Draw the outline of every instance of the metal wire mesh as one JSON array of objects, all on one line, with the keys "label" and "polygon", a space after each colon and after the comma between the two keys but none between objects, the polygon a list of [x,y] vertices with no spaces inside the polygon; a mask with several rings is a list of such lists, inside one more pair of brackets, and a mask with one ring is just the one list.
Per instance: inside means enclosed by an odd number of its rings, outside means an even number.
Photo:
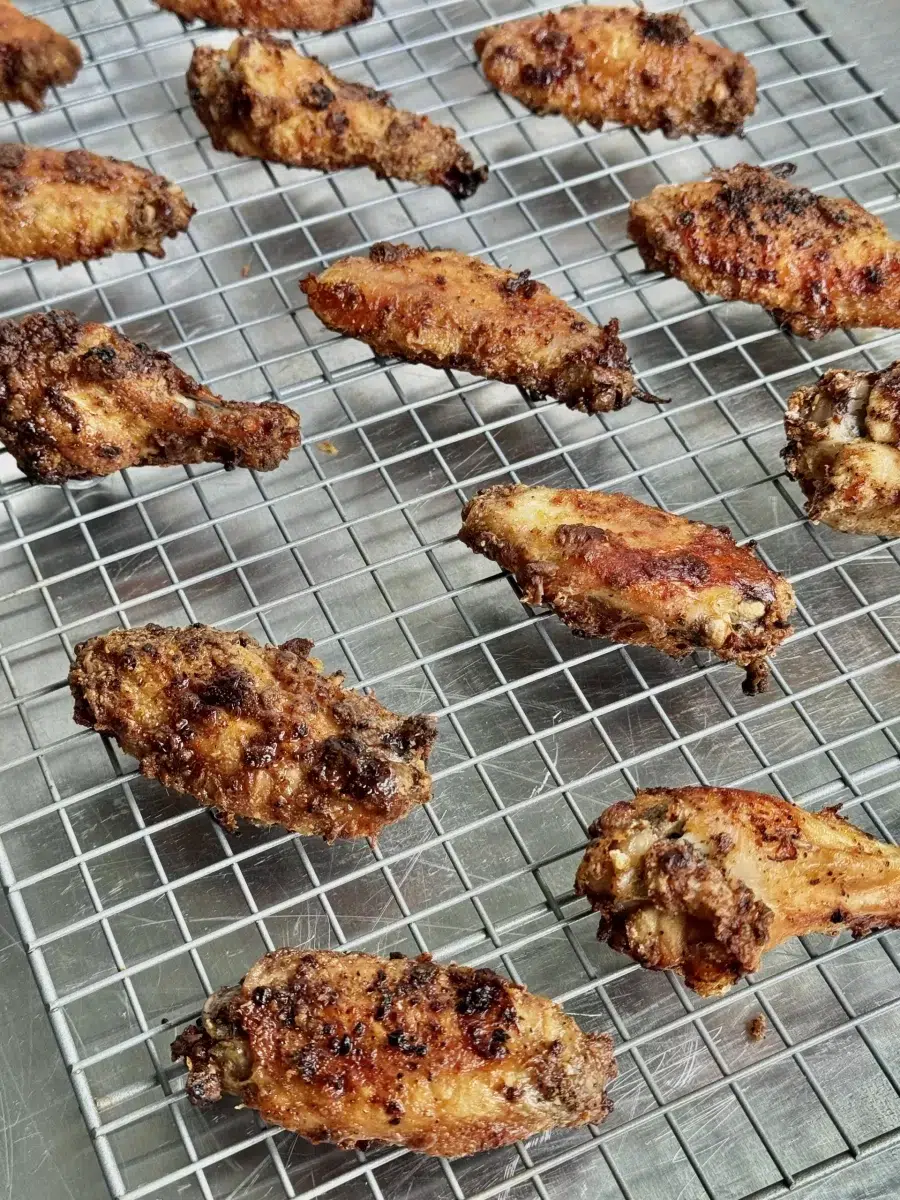
[{"label": "metal wire mesh", "polygon": [[[184,367],[230,398],[276,397],[302,412],[306,445],[273,475],[205,469],[133,470],[88,488],[29,488],[1,455],[0,872],[113,1195],[124,1197],[533,1198],[771,1197],[895,1140],[900,1129],[900,945],[891,933],[857,944],[807,938],[772,953],[760,974],[723,999],[702,1003],[669,978],[641,971],[593,940],[595,921],[571,892],[575,866],[597,811],[641,785],[701,782],[755,786],[806,804],[844,803],[858,822],[886,839],[900,825],[898,544],[811,528],[779,463],[785,396],[829,363],[884,365],[898,350],[897,336],[835,334],[814,345],[787,339],[757,310],[708,301],[644,271],[624,232],[626,203],[661,181],[701,176],[712,164],[793,159],[803,183],[852,196],[897,225],[899,162],[896,119],[791,0],[693,0],[692,23],[754,59],[762,90],[746,139],[679,141],[537,119],[490,89],[473,63],[472,36],[489,21],[521,12],[514,0],[386,0],[369,23],[301,44],[349,77],[393,90],[397,103],[456,125],[492,169],[490,181],[462,207],[441,192],[376,181],[364,170],[325,176],[215,154],[188,106],[183,78],[192,44],[231,36],[182,26],[143,0],[74,0],[33,9],[82,42],[89,65],[46,113],[7,120],[2,138],[91,149],[143,162],[181,182],[200,211],[162,263],[126,256],[60,271],[44,263],[0,269],[0,300],[6,315],[63,306],[173,352]],[[229,1105],[201,1115],[184,1103],[181,1071],[167,1063],[172,1029],[195,1017],[207,992],[237,978],[261,952],[283,943],[398,950],[491,965],[561,1000],[585,1027],[614,1033],[621,1072],[610,1122],[449,1164],[392,1151],[317,1150]],[[272,641],[310,635],[324,660],[399,709],[439,713],[434,802],[369,844],[326,845],[271,830],[228,835],[190,802],[142,779],[115,747],[74,726],[64,679],[74,643],[86,636],[145,621],[219,623]],[[454,541],[461,502],[478,486],[503,479],[618,489],[732,529],[795,582],[800,606],[796,634],[779,654],[770,693],[748,700],[733,668],[573,639],[557,621],[523,607],[506,578]],[[643,385],[674,402],[591,419],[470,377],[374,359],[365,346],[328,335],[306,309],[296,282],[308,270],[380,238],[454,246],[533,273],[599,321],[617,315]],[[767,1036],[749,1041],[745,1022],[762,1011]]]}]

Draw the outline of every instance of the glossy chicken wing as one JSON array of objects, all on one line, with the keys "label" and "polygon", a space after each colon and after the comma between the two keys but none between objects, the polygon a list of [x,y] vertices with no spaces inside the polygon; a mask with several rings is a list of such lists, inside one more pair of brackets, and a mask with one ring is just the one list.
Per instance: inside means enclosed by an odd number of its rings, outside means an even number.
[{"label": "glossy chicken wing", "polygon": [[816,384],[797,389],[790,398],[784,422],[789,443],[783,451],[789,475],[798,481],[806,497],[808,517],[849,533],[900,535],[900,360],[879,371],[829,370]]},{"label": "glossy chicken wing", "polygon": [[24,14],[7,0],[0,0],[0,101],[9,103],[15,101],[25,104],[33,111],[40,111],[44,105],[44,94],[50,86],[60,87],[73,81],[82,65],[82,57],[77,45],[42,21]]},{"label": "glossy chicken wing", "polygon": [[763,306],[785,330],[814,340],[835,329],[867,326],[900,327],[900,244],[892,239],[883,221],[849,199],[821,196],[786,181],[795,169],[788,163],[772,170],[742,164],[726,170],[715,170],[709,180],[656,187],[648,196],[631,204],[628,228],[649,270],[661,270],[699,291]]},{"label": "glossy chicken wing", "polygon": [[489,82],[539,114],[561,114],[574,123],[586,121],[598,128],[607,120],[648,131],[659,130],[671,137],[687,134],[731,134],[740,132],[744,120],[756,106],[756,75],[747,58],[696,35],[686,20],[676,13],[648,13],[636,7],[609,7],[581,5],[484,29],[474,44]]},{"label": "glossy chicken wing", "polygon": [[338,78],[316,59],[299,54],[289,43],[269,37],[238,37],[226,51],[203,45],[194,51],[187,79],[190,99],[217,150],[330,172],[345,167],[369,166],[378,176],[444,187],[458,198],[470,197],[487,176],[486,168],[475,168],[471,157],[459,144],[453,130],[433,123],[426,117],[392,108],[387,95]]},{"label": "glossy chicken wing", "polygon": [[69,677],[77,722],[113,736],[127,753],[138,759],[142,773],[213,808],[230,828],[239,817],[329,839],[379,835],[379,831],[430,798],[430,778],[425,767],[436,731],[432,717],[394,715],[374,698],[344,688],[342,674],[324,675],[321,663],[310,657],[312,642],[296,638],[279,646],[261,645],[246,633],[223,631],[200,625],[177,629],[150,625],[93,638],[79,645]]},{"label": "glossy chicken wing", "polygon": [[433,963],[428,956],[380,958],[366,954],[284,949],[263,956],[236,987],[222,989],[207,1000],[200,1025],[187,1028],[172,1046],[173,1060],[185,1059],[189,1070],[187,1089],[191,1101],[205,1105],[229,1093],[271,1122],[297,1132],[312,1142],[331,1142],[347,1149],[376,1142],[398,1145],[426,1154],[454,1156],[473,1154],[551,1129],[601,1122],[612,1108],[604,1090],[618,1075],[607,1035],[587,1035],[555,1003],[487,970]]},{"label": "glossy chicken wing", "polygon": [[304,30],[326,32],[365,20],[373,14],[373,0],[156,0],[159,6],[175,13],[186,21],[199,20],[213,26],[232,29],[267,30]]},{"label": "glossy chicken wing", "polygon": [[576,889],[601,915],[598,937],[652,970],[675,970],[702,996],[725,993],[742,975],[758,970],[763,954],[793,936],[851,931],[855,937],[900,925],[900,850],[859,830],[829,808],[814,814],[774,796],[732,789],[688,787],[639,791],[632,802],[620,802],[607,809],[589,831],[594,839],[577,870]]},{"label": "glossy chicken wing", "polygon": [[4,143],[0,147],[0,257],[55,260],[59,266],[102,257],[118,251],[143,251],[164,258],[163,239],[185,231],[195,210],[178,186],[144,168],[83,150],[65,151]]},{"label": "glossy chicken wing", "polygon": [[125,467],[215,462],[264,470],[274,469],[299,442],[299,420],[290,408],[277,403],[254,404],[224,401],[178,368],[168,355],[136,344],[102,324],[80,324],[72,312],[31,314],[20,322],[0,320],[0,438],[28,479],[41,483],[60,483],[108,475]]},{"label": "glossy chicken wing", "polygon": [[300,284],[314,312],[329,328],[366,342],[376,352],[439,368],[458,369],[516,385],[540,397],[554,397],[574,409],[594,413],[620,408],[639,393],[615,319],[602,328],[589,321],[528,274],[501,270],[456,250],[430,250],[381,242],[373,247],[368,258],[352,257],[338,261],[317,276],[312,274]]},{"label": "glossy chicken wing", "polygon": [[477,494],[464,508],[460,540],[512,572],[528,604],[547,604],[574,632],[587,637],[606,637],[619,642],[650,645],[676,658],[703,647],[724,660],[737,662],[748,670],[745,691],[762,691],[766,677],[765,659],[791,631],[789,620],[795,602],[790,584],[769,568],[748,548],[736,545],[730,532],[665,512],[621,494],[520,485],[496,485]]}]

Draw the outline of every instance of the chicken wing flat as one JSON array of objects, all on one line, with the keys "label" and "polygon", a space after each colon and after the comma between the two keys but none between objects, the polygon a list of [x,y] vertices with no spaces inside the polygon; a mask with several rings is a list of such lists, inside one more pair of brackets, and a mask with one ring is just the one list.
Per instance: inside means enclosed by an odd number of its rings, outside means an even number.
[{"label": "chicken wing flat", "polygon": [[24,259],[51,259],[62,265],[103,257],[117,251],[145,251],[157,257],[164,257],[163,238],[185,231],[195,210],[178,186],[142,167],[82,150],[64,151],[13,144],[0,144],[0,256]]},{"label": "chicken wing flat", "polygon": [[829,809],[814,814],[774,796],[733,789],[688,787],[639,791],[633,801],[613,804],[589,831],[594,839],[578,868],[575,888],[601,915],[598,937],[652,970],[676,970],[697,993],[709,997],[725,992],[743,975],[758,970],[763,954],[793,936],[851,931],[855,938],[900,925],[900,849],[871,837]]},{"label": "chicken wing flat", "polygon": [[431,250],[381,242],[372,247],[369,257],[351,257],[338,261],[317,276],[311,274],[300,284],[314,312],[327,327],[368,343],[376,352],[439,368],[459,369],[521,387],[539,397],[554,397],[571,408],[595,414],[621,408],[639,393],[615,319],[602,328],[590,322],[528,274],[501,270],[456,250]]},{"label": "chicken wing flat", "polygon": [[790,398],[784,421],[788,443],[783,453],[789,475],[798,481],[806,497],[808,517],[847,533],[900,535],[900,360],[879,371],[830,370],[814,385],[797,389]]},{"label": "chicken wing flat", "polygon": [[650,271],[658,269],[699,291],[763,306],[783,329],[814,340],[835,329],[869,326],[900,328],[900,244],[892,239],[883,221],[849,199],[821,196],[785,181],[795,168],[788,163],[772,170],[743,164],[714,172],[709,180],[657,187],[646,197],[631,204],[628,230]]},{"label": "chicken wing flat", "polygon": [[487,28],[478,37],[474,45],[487,78],[497,89],[512,96],[539,115],[561,114],[574,123],[586,121],[599,129],[607,119],[648,131],[660,130],[670,138],[685,134],[730,135],[741,131],[744,120],[756,106],[756,75],[747,58],[696,35],[686,20],[676,13],[648,13],[635,7],[601,7],[584,5]]},{"label": "chicken wing flat", "polygon": [[0,438],[28,479],[41,483],[59,483],[108,475],[125,467],[213,462],[264,470],[274,469],[299,442],[299,420],[289,407],[276,403],[226,402],[179,369],[167,354],[137,345],[102,324],[80,324],[72,312],[29,315],[20,322],[0,320]]},{"label": "chicken wing flat", "polygon": [[222,989],[207,1000],[200,1024],[188,1027],[172,1045],[173,1060],[185,1059],[189,1070],[187,1092],[193,1103],[207,1104],[229,1093],[268,1120],[316,1142],[327,1141],[346,1148],[374,1143],[397,1144],[425,1154],[461,1156],[501,1146],[542,1131],[602,1121],[612,1108],[604,1090],[618,1075],[609,1036],[585,1034],[557,1005],[486,969],[436,965],[428,956],[379,958],[368,954],[282,949],[263,956],[236,987]]},{"label": "chicken wing flat", "polygon": [[261,30],[304,30],[326,32],[368,19],[373,12],[373,0],[155,0],[160,7],[173,12],[186,21],[198,20],[220,28]]},{"label": "chicken wing flat", "polygon": [[626,495],[522,485],[496,485],[480,492],[464,507],[460,540],[511,572],[528,604],[546,604],[578,635],[652,646],[675,658],[704,647],[725,661],[735,661],[747,669],[746,692],[762,691],[766,678],[765,655],[772,653],[789,632],[794,600],[791,585],[757,558],[750,548],[736,545],[730,532],[650,507]]},{"label": "chicken wing flat", "polygon": [[51,85],[58,87],[72,82],[82,66],[82,56],[77,46],[44,22],[24,14],[6,0],[0,0],[0,102],[22,102],[33,111],[40,111],[44,105],[44,94]]},{"label": "chicken wing flat", "polygon": [[290,43],[270,37],[237,37],[226,51],[203,45],[194,50],[187,78],[190,99],[217,150],[323,171],[368,166],[379,176],[444,187],[459,199],[471,196],[487,176],[487,168],[476,168],[470,155],[460,146],[452,129],[434,124],[426,117],[392,108],[387,95],[335,77],[319,60],[299,54]]},{"label": "chicken wing flat", "polygon": [[321,663],[310,657],[312,642],[296,638],[278,646],[262,646],[246,633],[223,631],[200,625],[177,629],[150,625],[93,638],[79,645],[69,677],[77,722],[113,736],[125,752],[138,759],[142,773],[219,811],[220,819],[231,828],[238,817],[328,839],[372,836],[430,798],[430,778],[425,767],[436,732],[432,717],[394,715],[373,698],[344,688],[341,674],[323,675]]}]

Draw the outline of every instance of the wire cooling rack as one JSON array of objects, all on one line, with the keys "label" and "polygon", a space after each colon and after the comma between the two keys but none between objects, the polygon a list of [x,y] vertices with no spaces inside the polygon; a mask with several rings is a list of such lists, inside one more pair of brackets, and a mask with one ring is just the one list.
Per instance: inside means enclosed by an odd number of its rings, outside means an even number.
[{"label": "wire cooling rack", "polygon": [[[473,62],[472,37],[488,21],[521,13],[516,0],[387,0],[368,24],[301,44],[349,76],[393,91],[398,103],[454,123],[493,170],[488,183],[461,207],[444,193],[377,181],[364,170],[325,176],[216,155],[186,102],[184,75],[193,43],[228,44],[228,33],[189,29],[145,0],[77,0],[34,10],[82,42],[89,65],[46,113],[7,120],[1,137],[96,150],[143,162],[181,182],[200,211],[161,263],[128,255],[59,272],[48,263],[2,269],[0,297],[6,315],[63,306],[173,352],[184,367],[230,398],[277,397],[303,414],[305,446],[275,473],[139,469],[85,488],[28,487],[3,454],[0,724],[0,872],[112,1193],[117,1197],[522,1200],[710,1200],[773,1197],[896,1140],[900,1129],[900,945],[891,933],[860,943],[796,940],[768,956],[762,972],[721,1000],[701,1002],[669,977],[641,971],[594,940],[596,922],[571,890],[588,823],[639,785],[710,783],[769,789],[804,804],[843,803],[856,821],[885,838],[900,827],[900,563],[896,544],[810,527],[779,459],[785,396],[829,364],[885,365],[900,347],[897,336],[836,334],[816,344],[789,340],[758,310],[709,301],[645,271],[625,232],[627,202],[662,181],[698,177],[716,163],[795,160],[801,183],[850,195],[898,226],[898,122],[791,0],[697,0],[687,6],[694,25],[752,56],[762,88],[745,140],[677,140],[536,118],[489,89]],[[283,944],[393,949],[491,965],[562,1001],[585,1029],[614,1033],[621,1071],[610,1121],[450,1164],[390,1151],[318,1150],[226,1103],[205,1114],[190,1109],[167,1045],[212,989],[235,980],[264,950]],[[398,709],[440,714],[433,803],[385,833],[378,844],[325,844],[252,828],[233,838],[190,802],[140,778],[116,747],[73,725],[65,675],[78,639],[147,620],[241,627],[268,641],[310,635],[324,660]],[[479,486],[506,479],[619,489],[757,539],[764,558],[793,579],[800,603],[795,635],[779,653],[769,694],[744,698],[736,668],[574,639],[556,620],[522,606],[508,580],[454,540],[461,503]],[[296,283],[309,270],[382,237],[457,247],[533,273],[599,321],[617,314],[643,385],[674,400],[592,419],[471,377],[374,359],[362,344],[330,336],[309,313]],[[766,1037],[748,1039],[746,1023],[762,1012]]]}]

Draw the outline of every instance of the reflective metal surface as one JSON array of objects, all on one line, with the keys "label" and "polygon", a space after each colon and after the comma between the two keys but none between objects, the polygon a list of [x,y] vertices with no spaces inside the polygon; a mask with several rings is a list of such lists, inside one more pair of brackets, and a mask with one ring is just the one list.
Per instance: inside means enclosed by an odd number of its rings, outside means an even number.
[{"label": "reflective metal surface", "polygon": [[[216,155],[187,105],[183,77],[192,44],[231,36],[182,26],[146,4],[91,0],[39,10],[62,31],[77,30],[91,63],[46,113],[7,122],[4,138],[87,148],[143,161],[181,182],[200,212],[162,263],[128,256],[60,272],[46,264],[0,270],[4,313],[64,306],[166,349],[223,395],[254,400],[273,394],[302,412],[306,446],[271,476],[209,469],[134,471],[85,489],[28,488],[4,454],[0,602],[0,872],[111,1192],[128,1197],[545,1198],[773,1197],[805,1181],[818,1197],[895,1195],[890,1153],[828,1181],[830,1171],[892,1143],[900,1124],[897,1042],[900,995],[896,934],[854,945],[811,939],[771,954],[761,975],[718,1002],[701,1002],[667,978],[642,972],[594,941],[595,921],[572,896],[572,876],[592,818],[638,785],[703,782],[756,786],[810,805],[844,802],[853,819],[886,837],[900,829],[897,545],[810,528],[780,466],[781,414],[789,390],[829,364],[882,364],[897,356],[900,338],[880,333],[791,342],[754,309],[710,302],[645,273],[624,232],[627,201],[657,184],[736,161],[797,161],[800,182],[851,195],[897,225],[899,145],[897,121],[789,0],[699,0],[687,6],[693,24],[754,57],[762,98],[744,141],[684,142],[537,119],[488,90],[473,63],[472,36],[486,22],[522,10],[514,3],[384,3],[372,23],[302,44],[347,75],[394,91],[397,103],[454,122],[493,169],[489,183],[461,208],[444,193],[375,181],[362,170],[329,178]],[[194,1017],[207,990],[234,980],[267,947],[287,943],[403,950],[492,965],[561,1000],[585,1027],[617,1035],[621,1074],[608,1124],[453,1163],[313,1148],[225,1104],[206,1114],[189,1109],[167,1051],[172,1028]],[[64,678],[73,643],[117,623],[212,621],[272,640],[313,636],[323,659],[397,708],[440,713],[434,803],[369,845],[326,845],[260,830],[229,837],[188,802],[140,778],[116,748],[73,725]],[[552,618],[524,607],[499,572],[454,541],[461,501],[481,484],[505,479],[620,489],[757,539],[767,561],[793,578],[801,605],[796,634],[778,656],[772,691],[746,699],[736,669],[574,639]],[[473,378],[373,360],[366,347],[328,335],[308,312],[296,282],[308,269],[383,237],[455,246],[534,273],[600,321],[617,314],[643,384],[674,402],[590,419]],[[10,1195],[100,1195],[100,1180],[80,1141],[60,1061],[26,1006],[22,958],[11,938],[4,954],[14,981],[2,1097],[39,1141],[54,1130],[53,1154],[35,1163],[7,1123]],[[750,1042],[745,1022],[762,1010],[767,1037]]]}]

